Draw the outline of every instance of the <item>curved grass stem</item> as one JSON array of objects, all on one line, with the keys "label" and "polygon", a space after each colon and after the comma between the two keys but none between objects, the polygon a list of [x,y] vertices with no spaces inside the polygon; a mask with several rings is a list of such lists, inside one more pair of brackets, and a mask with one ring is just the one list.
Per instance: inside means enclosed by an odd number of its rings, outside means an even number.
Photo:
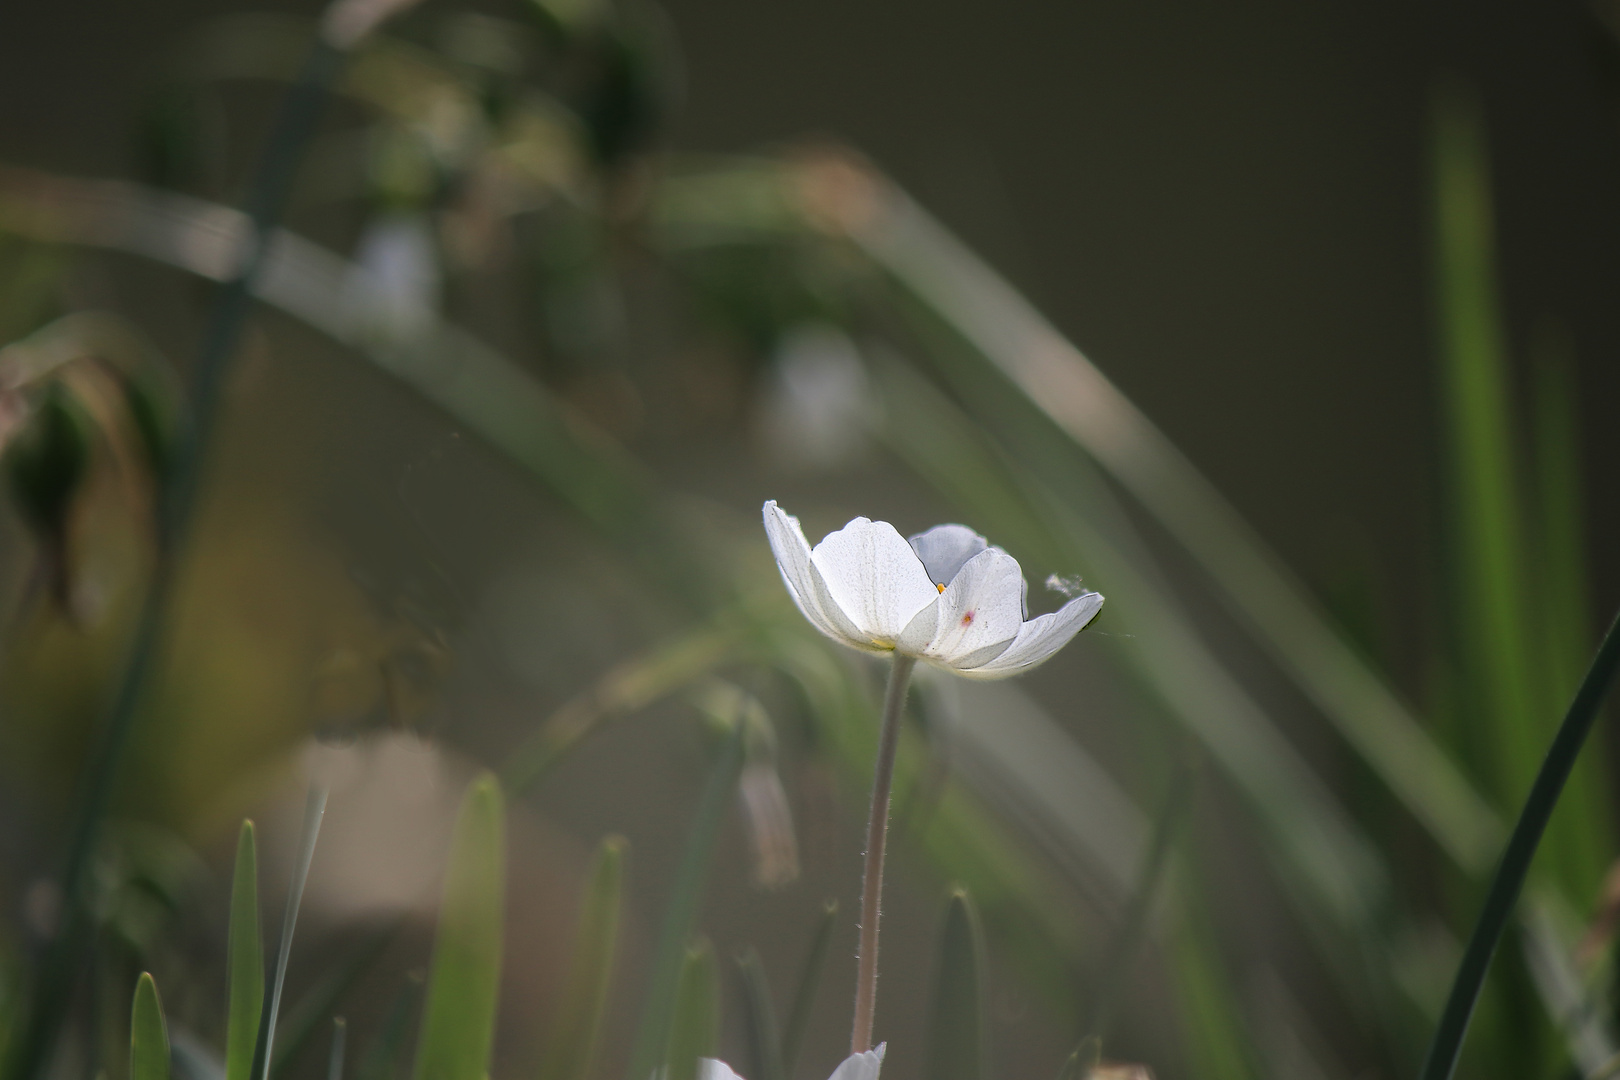
[{"label": "curved grass stem", "polygon": [[860,1053],[871,1049],[875,1011],[882,884],[892,784],[898,744],[901,718],[914,659],[895,653],[886,691],[868,822],[861,905],[858,965],[851,1052]]},{"label": "curved grass stem", "polygon": [[1459,968],[1421,1074],[1422,1080],[1451,1080],[1472,1013],[1497,946],[1511,917],[1537,847],[1620,662],[1620,614],[1616,615],[1549,749],[1507,845]]}]

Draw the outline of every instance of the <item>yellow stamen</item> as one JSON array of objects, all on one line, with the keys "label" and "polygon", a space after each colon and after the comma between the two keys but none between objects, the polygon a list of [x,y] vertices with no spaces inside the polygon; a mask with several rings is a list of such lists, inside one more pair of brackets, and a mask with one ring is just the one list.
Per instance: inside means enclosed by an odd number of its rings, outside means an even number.
[{"label": "yellow stamen", "polygon": [[936,583],[936,587],[939,593],[943,593],[946,589],[946,586],[942,583]]}]

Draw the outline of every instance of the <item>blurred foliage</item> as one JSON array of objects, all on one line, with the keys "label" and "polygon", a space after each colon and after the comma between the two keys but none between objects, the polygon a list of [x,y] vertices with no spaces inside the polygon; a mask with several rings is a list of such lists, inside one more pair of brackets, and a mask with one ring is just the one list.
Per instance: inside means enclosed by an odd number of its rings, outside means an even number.
[{"label": "blurred foliage", "polygon": [[[225,1080],[306,1074],[335,1013],[361,1080],[446,1080],[536,1069],[544,1080],[695,1075],[697,1057],[748,1045],[752,1080],[809,1075],[821,1002],[841,1013],[838,905],[768,929],[714,924],[737,881],[776,896],[836,893],[824,843],[848,845],[877,738],[875,673],[804,626],[767,560],[753,508],[780,493],[811,523],[945,511],[977,526],[1060,593],[1079,575],[1110,598],[1104,628],[1021,689],[980,698],[923,685],[910,705],[896,778],[898,872],[908,887],[961,883],[948,905],[930,992],[882,998],[878,1024],[895,1029],[886,1076],[1116,1075],[1102,1057],[1142,1058],[1167,1077],[1411,1074],[1498,848],[1591,650],[1571,348],[1552,324],[1529,355],[1531,402],[1521,411],[1495,277],[1484,116],[1463,87],[1436,94],[1433,141],[1440,400],[1444,410],[1444,638],[1429,661],[1444,692],[1419,711],[1355,641],[1380,638],[1377,604],[1344,632],[1206,480],[1085,356],[872,165],[827,145],[730,158],[679,159],[659,147],[678,100],[680,62],[663,16],[645,4],[550,0],[490,13],[411,11],[350,56],[254,292],[268,315],[249,324],[207,457],[207,499],[178,563],[168,618],[100,851],[95,949],[120,1006],[76,1010],[67,1030],[104,1049],[132,1040],[131,1080],[166,1069],[168,1037],[150,975],[138,981],[130,1032],[116,1016],[144,965],[171,985],[175,1060],[207,1060]],[[230,281],[247,234],[242,149],[261,137],[258,95],[299,78],[313,28],[295,19],[236,15],[199,26],[177,49],[138,126],[140,184],[0,170],[0,449],[14,553],[1,679],[5,776],[24,829],[52,838],[98,738],[162,541],[158,510],[194,417],[168,343],[195,338],[213,294],[182,285],[169,310],[79,311],[72,276],[110,251],[213,283]],[[1612,792],[1602,759],[1589,753],[1557,812],[1509,956],[1493,977],[1466,1069],[1476,1077],[1589,1075],[1616,1053]],[[379,924],[343,925],[278,1025],[280,998],[327,789],[322,754],[369,753],[396,738],[490,768],[469,786],[453,829],[429,968],[411,932],[420,886]],[[199,852],[304,772],[313,792],[266,1002],[256,832],[241,827],[225,927],[206,945]],[[52,895],[49,842],[4,847],[21,922],[0,931],[0,1043],[13,1042],[37,946],[84,897]],[[357,489],[361,459],[409,457],[446,426],[468,436],[470,468],[432,501],[400,483],[386,509]],[[638,845],[664,915],[653,932],[614,833],[638,812],[687,837],[678,857]],[[566,958],[533,1001],[510,1002],[518,926],[534,919]],[[683,795],[600,761],[635,724]],[[534,1063],[504,1059],[501,1030],[516,1019],[542,1033]],[[534,839],[576,826],[597,856],[587,869]],[[766,962],[805,948],[792,998],[775,998]],[[531,873],[581,898],[571,923],[545,909]],[[672,717],[696,720],[683,758],[649,732]],[[719,971],[735,945],[743,1007],[726,1009]],[[519,594],[504,567],[538,561],[550,574]],[[732,805],[741,806],[749,852],[727,840]],[[1192,746],[1209,766],[1195,788],[1181,766]]]}]

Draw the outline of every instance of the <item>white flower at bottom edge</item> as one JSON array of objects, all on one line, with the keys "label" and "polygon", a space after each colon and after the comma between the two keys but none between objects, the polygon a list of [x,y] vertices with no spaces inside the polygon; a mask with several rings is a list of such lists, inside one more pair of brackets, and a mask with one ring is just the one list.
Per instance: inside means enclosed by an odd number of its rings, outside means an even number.
[{"label": "white flower at bottom edge", "polygon": [[854,648],[876,653],[899,652],[972,679],[999,679],[1024,672],[1045,661],[1087,625],[1101,609],[1104,597],[1092,591],[1076,596],[1057,611],[1027,621],[1027,586],[1017,560],[965,526],[945,523],[905,540],[891,524],[859,517],[810,547],[796,518],[782,511],[773,500],[763,504],[764,526],[785,584],[802,613],[825,635]]},{"label": "white flower at bottom edge", "polygon": [[[835,1069],[829,1080],[878,1080],[886,1044],[881,1044],[875,1049],[851,1055]],[[716,1059],[706,1058],[700,1060],[699,1080],[744,1080],[725,1063]]]}]

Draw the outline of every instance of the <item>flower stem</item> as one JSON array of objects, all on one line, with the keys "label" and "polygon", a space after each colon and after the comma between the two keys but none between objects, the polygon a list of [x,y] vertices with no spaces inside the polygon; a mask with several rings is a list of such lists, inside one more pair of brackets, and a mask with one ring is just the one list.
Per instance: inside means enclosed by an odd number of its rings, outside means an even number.
[{"label": "flower stem", "polygon": [[858,965],[851,1052],[860,1053],[871,1049],[875,1012],[882,883],[892,783],[902,714],[910,677],[916,659],[895,653],[887,686],[874,777],[868,825],[861,905]]},{"label": "flower stem", "polygon": [[1498,943],[1513,912],[1539,842],[1620,662],[1620,614],[1610,627],[1589,670],[1552,743],[1508,843],[1454,981],[1450,995],[1432,1040],[1421,1077],[1425,1080],[1450,1080],[1473,1010]]}]

